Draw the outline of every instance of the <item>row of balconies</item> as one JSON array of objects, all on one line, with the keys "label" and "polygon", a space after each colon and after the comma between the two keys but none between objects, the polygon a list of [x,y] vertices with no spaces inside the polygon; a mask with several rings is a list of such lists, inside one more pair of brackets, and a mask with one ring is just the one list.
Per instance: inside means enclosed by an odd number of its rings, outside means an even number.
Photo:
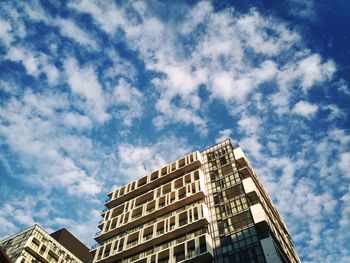
[{"label": "row of balconies", "polygon": [[49,250],[54,252],[55,253],[61,258],[63,262],[81,262],[78,258],[47,233],[37,225],[36,224],[33,233],[32,231],[33,240],[39,241],[41,246],[46,246]]},{"label": "row of balconies", "polygon": [[[106,221],[114,217],[139,206],[145,202],[149,202],[159,197],[182,187],[199,179],[200,173],[203,178],[204,176],[203,172],[199,169],[194,171],[181,177],[159,187],[149,191],[146,193],[130,200],[118,206],[111,209],[106,213],[104,217]],[[102,219],[99,226],[101,229],[101,223],[103,223]],[[102,214],[108,210],[107,208]]]},{"label": "row of balconies", "polygon": [[43,243],[43,240],[44,236],[40,241],[36,236],[31,236],[27,241],[25,247],[26,250],[34,257],[38,259],[42,262],[49,263],[58,263],[69,262],[80,263],[81,261],[72,254],[69,251],[69,255],[62,246],[58,247],[56,244],[53,244],[53,241],[49,242],[45,238]]},{"label": "row of balconies", "polygon": [[203,173],[198,179],[182,187],[150,201],[146,202],[135,208],[112,218],[104,223],[103,231],[96,236],[95,241],[100,242],[125,231],[126,230],[147,222],[155,218],[168,213],[188,204],[204,198],[206,195],[205,179]]},{"label": "row of balconies", "polygon": [[99,244],[97,243],[91,247],[91,250],[93,250],[99,246],[101,246],[112,241],[140,230],[147,227],[155,224],[166,219],[176,215],[186,210],[196,206],[205,202],[201,199],[181,207],[175,210],[173,210],[161,216],[157,216],[157,217],[145,223],[132,228],[129,228],[125,231],[121,233],[103,241],[103,242]]},{"label": "row of balconies", "polygon": [[110,208],[118,205],[136,196],[138,196],[154,188],[158,185],[163,184],[196,168],[201,166],[202,161],[202,157],[199,152],[194,152],[181,159],[174,162],[141,178],[111,192],[107,195],[111,198],[105,203],[106,207]]},{"label": "row of balconies", "polygon": [[[214,256],[213,251],[212,244],[210,236],[207,233],[206,235],[198,237],[192,240],[187,241],[172,248],[172,247],[166,250],[157,253],[153,255],[149,255],[134,262],[136,263],[169,262],[175,262],[173,263],[182,262],[201,262],[203,263],[212,262]],[[136,258],[139,256],[137,255],[134,257]]]},{"label": "row of balconies", "polygon": [[14,263],[30,263],[34,262],[39,259],[36,258],[26,250],[23,250],[21,253],[21,254],[16,260]]},{"label": "row of balconies", "polygon": [[[162,244],[140,253],[137,253],[133,255],[114,262],[121,263],[152,263],[159,262],[157,263],[166,262],[172,263],[179,262],[200,262],[204,263],[208,262],[212,262],[213,256],[213,249],[212,240],[209,234],[206,233],[202,234],[200,233],[204,231],[197,231],[185,235],[179,238]],[[111,262],[111,260],[107,259],[100,262]]]},{"label": "row of balconies", "polygon": [[113,241],[105,244],[97,249],[95,256],[97,262],[98,261],[112,257],[114,261],[135,253],[143,251],[151,247],[156,246],[167,240],[171,240],[194,230],[202,228],[209,224],[209,212],[207,206],[203,203],[187,210],[149,226],[146,226],[136,232],[127,235]]}]

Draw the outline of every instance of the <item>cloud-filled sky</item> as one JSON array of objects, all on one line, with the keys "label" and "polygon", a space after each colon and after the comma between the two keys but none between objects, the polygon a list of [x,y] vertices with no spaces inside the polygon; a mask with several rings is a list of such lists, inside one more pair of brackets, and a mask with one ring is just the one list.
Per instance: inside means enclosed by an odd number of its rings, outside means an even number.
[{"label": "cloud-filled sky", "polygon": [[350,133],[349,129],[350,91],[350,42],[349,17],[350,5],[348,1],[311,1],[304,0],[264,1],[145,1],[4,1],[0,9],[0,237],[4,237],[35,223],[51,231],[65,226],[88,245],[93,244],[93,238],[107,192],[191,151],[204,149],[229,136],[243,148],[288,226],[297,250],[303,262],[350,262]]}]

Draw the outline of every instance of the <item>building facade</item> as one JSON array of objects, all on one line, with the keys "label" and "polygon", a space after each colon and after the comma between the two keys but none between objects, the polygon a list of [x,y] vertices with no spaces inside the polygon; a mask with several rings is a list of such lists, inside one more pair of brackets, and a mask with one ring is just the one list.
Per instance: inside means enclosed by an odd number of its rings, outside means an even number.
[{"label": "building facade", "polygon": [[108,194],[101,220],[98,227],[102,230],[96,234],[95,240],[99,243],[90,250],[94,255],[94,262],[98,263],[113,262],[123,263],[208,262],[225,263],[232,262],[265,262],[269,263],[300,262],[294,248],[287,228],[250,165],[241,148],[233,146],[229,139],[201,152],[196,151],[153,172],[137,180],[116,189]]},{"label": "building facade", "polygon": [[6,253],[13,263],[81,263],[86,262],[79,258],[44,230],[37,225],[34,225],[24,230],[1,241],[0,240],[0,245]]}]

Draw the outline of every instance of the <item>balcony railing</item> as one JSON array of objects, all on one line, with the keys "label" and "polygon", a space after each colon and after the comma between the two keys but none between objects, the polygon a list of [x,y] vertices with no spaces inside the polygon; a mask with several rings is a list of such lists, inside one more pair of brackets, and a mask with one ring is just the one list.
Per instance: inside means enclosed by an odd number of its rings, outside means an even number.
[{"label": "balcony railing", "polygon": [[102,231],[99,231],[95,233],[95,237],[100,235]]}]

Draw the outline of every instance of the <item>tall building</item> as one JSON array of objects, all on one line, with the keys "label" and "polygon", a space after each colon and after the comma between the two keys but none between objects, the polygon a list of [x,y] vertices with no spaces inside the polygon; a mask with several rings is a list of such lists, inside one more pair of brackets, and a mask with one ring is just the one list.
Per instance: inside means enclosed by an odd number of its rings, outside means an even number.
[{"label": "tall building", "polygon": [[[88,251],[88,248],[80,243],[74,236],[63,231],[64,235],[63,239],[67,242],[63,244],[56,240],[60,238],[60,234],[62,234],[62,230],[55,232],[56,234],[55,238],[53,237],[40,227],[38,225],[34,225],[24,230],[1,241],[0,242],[0,246],[6,253],[13,263],[86,263],[91,258],[89,254],[88,257],[84,252]],[[78,252],[75,246],[79,246],[79,250],[83,250]],[[78,241],[81,245],[83,246],[78,245]]]},{"label": "tall building", "polygon": [[201,152],[196,151],[153,172],[137,180],[116,189],[108,194],[109,198],[105,203],[106,207],[102,213],[103,218],[97,226],[102,230],[97,233],[95,239],[99,243],[90,250],[94,255],[93,262],[100,263],[110,262],[127,263],[204,262],[228,263],[259,262],[275,263],[294,262],[300,262],[292,244],[290,235],[283,221],[250,165],[241,148],[233,146],[229,139]]}]

